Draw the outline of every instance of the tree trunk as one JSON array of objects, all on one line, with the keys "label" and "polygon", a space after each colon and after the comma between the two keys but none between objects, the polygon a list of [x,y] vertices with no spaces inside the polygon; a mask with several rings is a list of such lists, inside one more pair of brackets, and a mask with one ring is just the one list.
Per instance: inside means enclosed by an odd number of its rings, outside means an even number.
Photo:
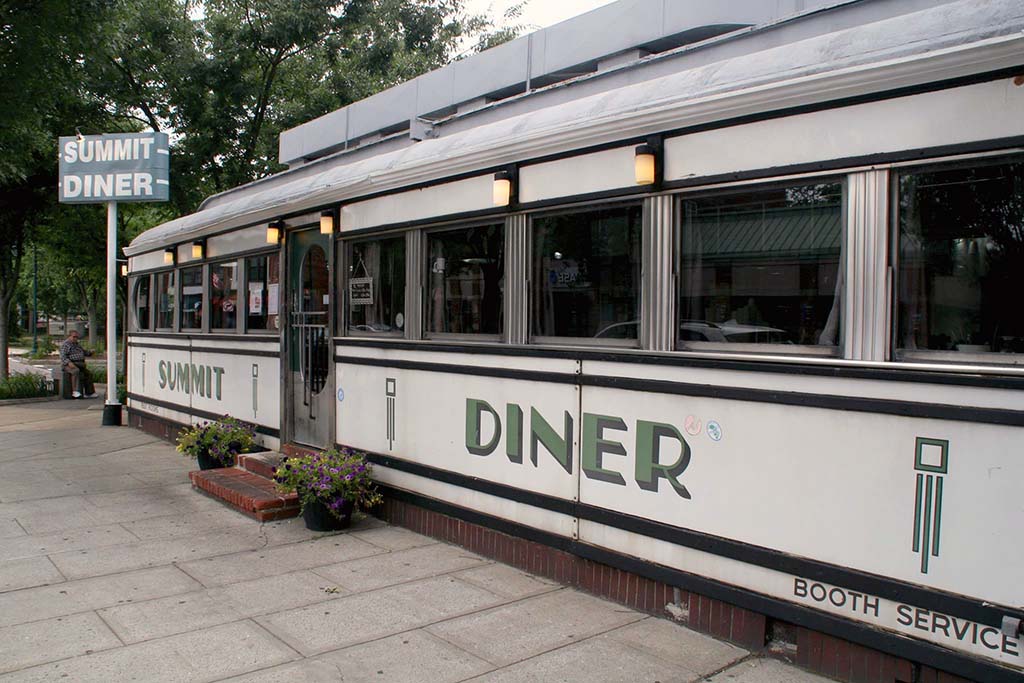
[{"label": "tree trunk", "polygon": [[87,313],[89,329],[89,337],[88,337],[90,348],[95,349],[98,335],[98,327],[99,319],[97,307],[93,301],[89,301],[87,307]]},{"label": "tree trunk", "polygon": [[0,298],[0,380],[5,379],[9,374],[8,351],[9,351],[8,328],[8,315],[11,296]]}]

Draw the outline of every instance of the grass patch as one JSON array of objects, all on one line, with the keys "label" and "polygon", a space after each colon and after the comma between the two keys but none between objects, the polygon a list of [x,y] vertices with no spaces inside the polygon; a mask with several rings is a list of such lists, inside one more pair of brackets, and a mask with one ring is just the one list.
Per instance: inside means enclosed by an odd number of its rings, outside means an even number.
[{"label": "grass patch", "polygon": [[42,376],[30,373],[16,373],[0,381],[0,400],[9,399],[43,397],[52,395],[52,391],[48,389],[46,378]]}]

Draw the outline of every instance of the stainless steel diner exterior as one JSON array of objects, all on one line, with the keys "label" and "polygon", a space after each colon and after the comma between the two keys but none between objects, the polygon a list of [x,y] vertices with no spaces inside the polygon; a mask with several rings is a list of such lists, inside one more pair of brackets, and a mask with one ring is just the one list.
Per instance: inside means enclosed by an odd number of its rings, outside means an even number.
[{"label": "stainless steel diner exterior", "polygon": [[[207,199],[197,212],[149,230],[130,244],[129,407],[131,420],[177,426],[227,414],[256,423],[264,445],[350,446],[368,451],[385,491],[421,506],[973,680],[1010,681],[1024,677],[1024,545],[1017,541],[1024,517],[1024,317],[1019,304],[1024,248],[1024,6],[1011,0],[708,3],[662,0],[623,0],[442,68],[281,134],[280,157],[290,170]],[[638,159],[650,152],[656,175],[638,185]],[[496,206],[495,185],[508,180],[509,200]],[[203,259],[190,257],[195,240],[206,240]]]}]

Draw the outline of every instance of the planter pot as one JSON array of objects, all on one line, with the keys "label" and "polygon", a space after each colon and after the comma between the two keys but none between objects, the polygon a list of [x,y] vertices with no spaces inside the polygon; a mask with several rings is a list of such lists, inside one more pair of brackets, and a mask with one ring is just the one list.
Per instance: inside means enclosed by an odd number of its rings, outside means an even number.
[{"label": "planter pot", "polygon": [[346,501],[342,508],[342,514],[340,518],[333,514],[324,503],[316,502],[306,505],[303,509],[302,515],[307,528],[314,531],[335,531],[348,528],[350,524],[354,506],[351,501]]},{"label": "planter pot", "polygon": [[197,460],[200,470],[206,470],[227,467],[222,462],[204,452],[197,455]]},{"label": "planter pot", "polygon": [[[197,456],[197,460],[200,470],[204,470],[228,467],[236,464],[226,465],[206,453],[202,453]],[[246,455],[263,452],[270,450],[261,446],[254,446],[249,450],[239,455]]]}]

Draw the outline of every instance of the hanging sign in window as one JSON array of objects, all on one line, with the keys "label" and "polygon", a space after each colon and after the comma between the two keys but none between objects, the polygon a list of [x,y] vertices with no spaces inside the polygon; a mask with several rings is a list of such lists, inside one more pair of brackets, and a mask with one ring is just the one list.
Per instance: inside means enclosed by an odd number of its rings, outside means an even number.
[{"label": "hanging sign in window", "polygon": [[349,278],[349,300],[351,305],[369,305],[373,304],[373,278],[369,277],[363,278]]}]

